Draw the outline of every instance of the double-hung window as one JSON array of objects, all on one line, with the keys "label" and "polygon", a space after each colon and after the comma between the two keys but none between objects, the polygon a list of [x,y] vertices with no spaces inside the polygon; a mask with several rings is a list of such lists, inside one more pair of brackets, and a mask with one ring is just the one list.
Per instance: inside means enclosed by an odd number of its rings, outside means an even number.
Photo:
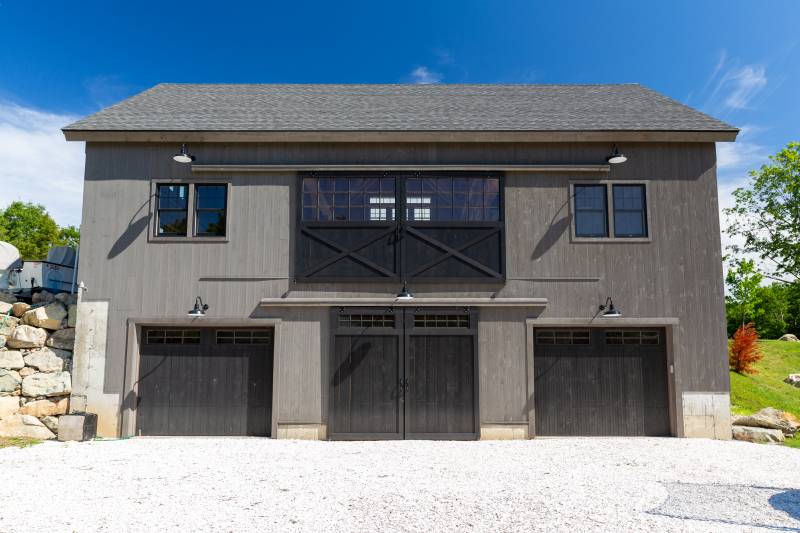
[{"label": "double-hung window", "polygon": [[225,236],[226,228],[226,207],[227,185],[196,185],[195,192],[195,235],[200,236],[214,236],[218,237]]},{"label": "double-hung window", "polygon": [[572,185],[572,208],[574,219],[574,237],[582,240],[601,239],[647,239],[649,236],[646,186],[642,184],[616,183],[595,183],[589,184],[579,183]]},{"label": "double-hung window", "polygon": [[612,184],[613,196],[614,222],[614,233],[616,237],[647,237],[646,195],[644,185],[622,185]]},{"label": "double-hung window", "polygon": [[186,236],[188,224],[188,185],[158,185],[157,198],[157,236]]},{"label": "double-hung window", "polygon": [[155,237],[186,238],[190,237],[203,238],[218,238],[226,236],[228,191],[228,184],[212,184],[163,183],[155,185],[155,224],[154,233]]},{"label": "double-hung window", "polygon": [[607,211],[607,189],[605,185],[575,185],[574,189],[575,215],[575,236],[580,237],[608,237]]}]

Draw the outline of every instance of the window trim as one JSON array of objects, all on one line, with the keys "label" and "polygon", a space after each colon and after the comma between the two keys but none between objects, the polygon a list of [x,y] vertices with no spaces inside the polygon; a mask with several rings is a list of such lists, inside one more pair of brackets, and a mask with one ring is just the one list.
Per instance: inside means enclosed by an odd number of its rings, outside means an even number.
[{"label": "window trim", "polygon": [[[232,180],[228,178],[193,178],[181,179],[169,178],[165,179],[151,178],[150,183],[149,213],[150,217],[148,235],[148,242],[155,243],[196,242],[211,242],[226,243],[230,241],[233,214],[231,210],[231,200]],[[196,185],[226,185],[226,201],[225,205],[226,221],[226,236],[207,236],[195,234],[196,218]],[[159,185],[184,185],[188,186],[187,213],[187,232],[186,236],[180,235],[158,236],[158,201],[157,194]]]},{"label": "window trim", "polygon": [[[652,197],[651,193],[650,180],[615,180],[601,179],[597,180],[582,179],[569,181],[568,201],[570,221],[570,242],[575,243],[631,243],[631,244],[652,242],[651,206],[647,204]],[[575,210],[575,185],[604,185],[606,189],[606,202],[608,233],[608,237],[585,237],[576,235]],[[613,185],[639,185],[644,187],[645,203],[645,220],[647,236],[643,237],[632,237],[616,236],[614,231],[615,227],[613,199]]]}]

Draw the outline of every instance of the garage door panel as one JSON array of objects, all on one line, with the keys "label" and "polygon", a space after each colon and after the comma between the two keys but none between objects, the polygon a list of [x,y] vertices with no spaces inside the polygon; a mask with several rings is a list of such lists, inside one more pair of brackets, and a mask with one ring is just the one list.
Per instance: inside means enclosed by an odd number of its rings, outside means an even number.
[{"label": "garage door panel", "polygon": [[[163,328],[145,328],[140,360],[139,399],[137,410],[137,430],[143,435],[243,435],[268,436],[271,426],[272,366],[273,358],[271,333],[264,338],[265,344],[254,345],[218,344],[214,328],[200,329],[200,335],[183,342],[174,336],[164,343]],[[151,329],[162,333],[151,336]],[[158,340],[161,335],[161,342],[149,343],[152,339]]]},{"label": "garage door panel", "polygon": [[653,343],[652,331],[638,338],[635,334],[613,335],[607,341],[606,330],[598,328],[589,332],[577,330],[548,330],[540,338],[536,330],[534,354],[535,384],[535,419],[537,435],[576,435],[599,436],[622,435],[662,435],[669,434],[666,358],[663,330],[659,330],[658,345],[644,345],[639,342]]}]

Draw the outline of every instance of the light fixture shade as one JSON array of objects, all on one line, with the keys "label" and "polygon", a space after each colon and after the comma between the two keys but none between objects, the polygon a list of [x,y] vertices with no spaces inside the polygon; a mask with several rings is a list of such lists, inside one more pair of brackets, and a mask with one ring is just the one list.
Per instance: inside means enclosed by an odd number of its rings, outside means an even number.
[{"label": "light fixture shade", "polygon": [[618,146],[615,145],[612,154],[606,158],[607,162],[610,164],[618,164],[623,163],[627,161],[627,157],[619,151]]},{"label": "light fixture shade", "polygon": [[599,306],[599,310],[598,312],[602,311],[602,318],[617,318],[622,316],[622,313],[615,306],[611,297],[608,297],[605,304]]},{"label": "light fixture shade", "polygon": [[187,315],[193,317],[201,317],[206,315],[205,311],[208,310],[209,306],[203,302],[201,298],[197,295],[193,309],[188,311]]},{"label": "light fixture shade", "polygon": [[396,299],[398,301],[408,301],[413,300],[414,297],[410,290],[404,285],[400,293],[397,294]]},{"label": "light fixture shade", "polygon": [[173,160],[179,163],[190,163],[195,160],[195,156],[188,153],[187,149],[186,144],[182,144],[180,152],[173,155]]}]

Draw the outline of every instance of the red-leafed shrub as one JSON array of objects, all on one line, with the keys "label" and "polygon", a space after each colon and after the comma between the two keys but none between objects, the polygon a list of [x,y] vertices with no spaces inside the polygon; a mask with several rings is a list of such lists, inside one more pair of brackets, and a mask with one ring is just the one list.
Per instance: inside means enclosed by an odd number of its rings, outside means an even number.
[{"label": "red-leafed shrub", "polygon": [[762,359],[763,355],[760,350],[757,343],[759,337],[753,323],[748,323],[739,327],[734,334],[732,341],[729,345],[729,365],[731,369],[740,374],[756,374],[757,372],[754,367],[755,363]]}]

